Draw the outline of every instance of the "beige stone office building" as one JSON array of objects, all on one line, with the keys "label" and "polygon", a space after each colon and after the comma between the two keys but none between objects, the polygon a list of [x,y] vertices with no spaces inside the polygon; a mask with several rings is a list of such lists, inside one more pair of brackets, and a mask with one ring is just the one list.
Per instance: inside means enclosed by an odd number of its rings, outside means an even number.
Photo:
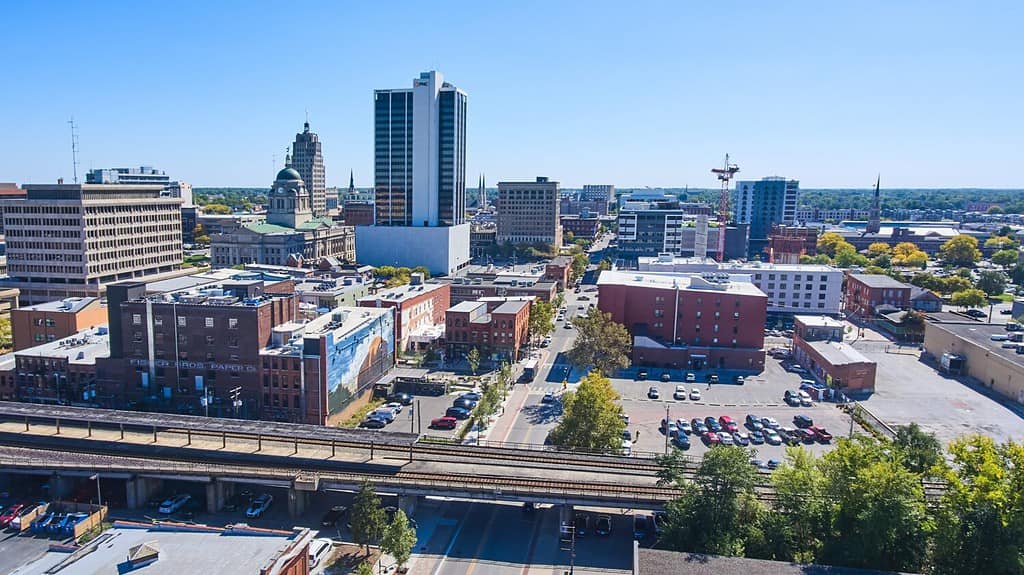
[{"label": "beige stone office building", "polygon": [[19,288],[21,304],[36,304],[69,297],[99,296],[104,293],[106,284],[128,279],[156,279],[187,273],[182,269],[181,199],[163,196],[164,187],[160,185],[100,184],[58,184],[24,185],[27,196],[23,199],[0,199],[7,242],[8,277],[0,280],[0,288]]},{"label": "beige stone office building", "polygon": [[551,181],[544,177],[538,177],[535,182],[500,182],[498,198],[497,239],[498,244],[531,244],[538,243],[553,244],[559,248],[562,244],[562,229],[560,219],[560,200],[559,183]]},{"label": "beige stone office building", "polygon": [[[1024,353],[1018,353],[1018,347],[1024,345],[1002,339],[1017,332],[1007,332],[1003,324],[990,324],[973,321],[955,322],[940,322],[928,321],[925,325],[924,349],[946,370],[958,375],[967,375],[1012,401],[1024,405]],[[996,341],[991,338],[997,336]]]}]

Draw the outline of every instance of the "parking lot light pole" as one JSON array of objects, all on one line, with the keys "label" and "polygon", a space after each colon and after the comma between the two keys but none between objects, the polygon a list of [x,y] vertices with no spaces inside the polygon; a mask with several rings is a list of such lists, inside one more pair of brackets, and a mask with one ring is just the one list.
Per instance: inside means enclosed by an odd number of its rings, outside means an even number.
[{"label": "parking lot light pole", "polygon": [[100,484],[100,477],[98,473],[97,473],[89,478],[96,481],[97,495],[98,507],[102,507],[101,487]]},{"label": "parking lot light pole", "polygon": [[669,449],[669,430],[668,426],[670,414],[670,406],[666,402],[665,411],[665,421],[664,430],[665,440],[664,449],[664,453],[667,454]]}]

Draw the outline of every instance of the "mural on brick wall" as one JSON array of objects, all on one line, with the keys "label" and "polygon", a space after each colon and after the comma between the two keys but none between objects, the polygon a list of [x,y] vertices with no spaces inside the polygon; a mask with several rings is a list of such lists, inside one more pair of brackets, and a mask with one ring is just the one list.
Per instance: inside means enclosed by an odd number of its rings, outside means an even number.
[{"label": "mural on brick wall", "polygon": [[341,339],[336,341],[334,332],[326,334],[328,407],[329,413],[336,413],[342,410],[366,388],[376,381],[392,366],[395,348],[393,314],[386,314],[369,324]]}]

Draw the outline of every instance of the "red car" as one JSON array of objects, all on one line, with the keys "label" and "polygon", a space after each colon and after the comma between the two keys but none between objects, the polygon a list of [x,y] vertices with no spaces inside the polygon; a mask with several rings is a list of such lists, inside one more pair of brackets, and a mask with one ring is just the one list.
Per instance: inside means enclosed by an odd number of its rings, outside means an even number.
[{"label": "red car", "polygon": [[719,418],[719,422],[723,429],[724,430],[729,432],[734,433],[738,431],[738,425],[728,416],[722,416]]},{"label": "red car", "polygon": [[817,440],[823,443],[827,443],[831,441],[833,437],[824,427],[811,426],[807,430],[813,433]]},{"label": "red car", "polygon": [[703,435],[703,439],[706,444],[711,445],[715,445],[720,443],[720,439],[715,432],[708,431]]},{"label": "red car", "polygon": [[455,429],[457,425],[458,421],[455,417],[447,416],[436,418],[431,421],[430,427],[438,429]]},{"label": "red car", "polygon": [[799,429],[795,430],[796,435],[805,443],[813,443],[816,439],[816,434],[809,428],[804,429]]},{"label": "red car", "polygon": [[16,504],[6,509],[0,517],[0,528],[6,528],[10,524],[13,519],[17,517],[20,511],[25,508],[25,504]]}]

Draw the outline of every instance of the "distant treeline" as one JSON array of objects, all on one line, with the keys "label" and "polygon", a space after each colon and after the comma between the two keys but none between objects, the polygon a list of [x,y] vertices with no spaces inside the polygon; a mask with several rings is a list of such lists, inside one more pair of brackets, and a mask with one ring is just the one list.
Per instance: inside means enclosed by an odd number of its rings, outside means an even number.
[{"label": "distant treeline", "polygon": [[194,202],[198,205],[203,206],[209,204],[223,204],[234,210],[243,209],[249,209],[254,204],[262,204],[266,202],[267,189],[263,188],[193,188],[193,194]]}]

